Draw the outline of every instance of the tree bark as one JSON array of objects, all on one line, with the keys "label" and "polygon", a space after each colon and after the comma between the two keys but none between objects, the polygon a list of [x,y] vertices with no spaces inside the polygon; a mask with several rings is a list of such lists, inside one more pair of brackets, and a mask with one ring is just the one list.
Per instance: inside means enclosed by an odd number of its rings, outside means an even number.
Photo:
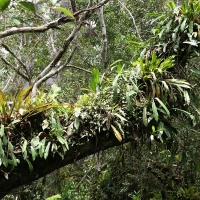
[{"label": "tree bark", "polygon": [[69,149],[66,153],[64,159],[63,159],[57,154],[53,156],[49,155],[46,160],[39,158],[36,159],[32,164],[34,168],[32,172],[30,172],[27,162],[21,159],[19,165],[12,170],[10,174],[8,172],[8,180],[6,180],[4,171],[3,167],[0,167],[0,199],[9,193],[13,189],[23,185],[31,183],[31,182],[40,178],[68,164],[72,163],[85,157],[105,149],[116,146],[121,145],[129,141],[128,139],[120,143],[116,138],[111,129],[109,132],[103,132],[99,133],[95,136],[90,138],[88,142],[85,138],[81,142],[82,145],[76,145],[69,147]]}]

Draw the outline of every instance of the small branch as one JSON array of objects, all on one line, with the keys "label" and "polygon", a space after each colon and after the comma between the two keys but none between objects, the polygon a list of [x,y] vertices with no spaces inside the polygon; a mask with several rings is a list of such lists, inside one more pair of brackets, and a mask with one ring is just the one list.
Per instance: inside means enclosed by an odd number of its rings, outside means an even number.
[{"label": "small branch", "polygon": [[136,32],[140,40],[142,40],[139,32],[134,18],[129,9],[119,0],[117,1],[123,6],[121,7],[125,7],[123,8],[128,12],[131,17],[136,30]]},{"label": "small branch", "polygon": [[53,32],[51,28],[50,30],[50,41],[51,45],[54,55],[55,55],[57,51],[55,47],[54,41]]},{"label": "small branch", "polygon": [[92,74],[92,72],[86,69],[78,67],[79,66],[70,65],[65,66],[71,68],[78,70],[91,74]]},{"label": "small branch", "polygon": [[74,48],[72,50],[70,55],[64,65],[59,66],[61,67],[56,68],[52,68],[52,70],[50,71],[45,75],[36,81],[34,82],[32,90],[32,97],[33,99],[36,94],[37,88],[44,82],[51,77],[60,72],[63,68],[67,66],[71,60],[72,57],[76,49],[76,46],[74,46]]},{"label": "small branch", "polygon": [[16,68],[4,58],[1,56],[0,55],[1,60],[7,65],[11,67],[16,73],[22,77],[27,81],[29,81],[29,76],[28,78],[25,74],[21,73],[19,67],[18,69]]},{"label": "small branch", "polygon": [[15,56],[15,53],[11,51],[9,47],[5,44],[4,43],[0,43],[5,49],[6,50],[15,58],[16,58],[17,62],[18,61],[25,71],[27,75],[27,78],[28,76],[30,80],[30,74],[29,76],[28,68],[17,56],[16,54]]},{"label": "small branch", "polygon": [[99,19],[102,29],[102,38],[103,42],[102,53],[102,59],[104,64],[104,68],[106,69],[108,64],[107,61],[107,56],[106,58],[107,54],[107,38],[106,29],[106,25],[104,19],[103,8],[102,6],[99,10]]},{"label": "small branch", "polygon": [[78,191],[80,186],[85,179],[93,168],[91,166],[89,169],[85,174],[81,180],[78,184],[75,189],[77,190],[75,191]]},{"label": "small branch", "polygon": [[105,4],[109,2],[111,0],[104,0],[100,2],[96,5],[89,8],[86,8],[78,11],[74,13],[74,17],[75,17],[83,12],[88,11],[92,11],[101,7]]},{"label": "small branch", "polygon": [[68,17],[62,17],[58,19],[49,23],[45,24],[41,26],[35,27],[22,27],[18,28],[14,27],[8,30],[4,31],[0,33],[0,38],[2,38],[16,34],[21,33],[25,33],[32,32],[30,33],[37,32],[44,32],[49,29],[56,28],[57,28],[61,25],[66,23],[74,21],[74,20]]},{"label": "small branch", "polygon": [[101,172],[102,158],[102,151],[99,151],[97,155],[97,171],[100,172]]}]

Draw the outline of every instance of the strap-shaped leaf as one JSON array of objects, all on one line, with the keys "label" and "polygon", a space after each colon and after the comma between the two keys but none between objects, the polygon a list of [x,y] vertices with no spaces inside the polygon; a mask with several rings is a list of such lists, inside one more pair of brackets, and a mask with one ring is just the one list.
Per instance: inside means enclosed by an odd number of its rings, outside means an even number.
[{"label": "strap-shaped leaf", "polygon": [[119,141],[120,143],[122,141],[122,137],[118,130],[112,125],[111,126],[114,132],[115,136]]},{"label": "strap-shaped leaf", "polygon": [[156,105],[153,99],[152,103],[152,107],[153,115],[155,120],[158,121],[158,113]]},{"label": "strap-shaped leaf", "polygon": [[157,100],[164,109],[167,115],[170,116],[170,113],[168,109],[160,99],[156,97],[155,99]]}]

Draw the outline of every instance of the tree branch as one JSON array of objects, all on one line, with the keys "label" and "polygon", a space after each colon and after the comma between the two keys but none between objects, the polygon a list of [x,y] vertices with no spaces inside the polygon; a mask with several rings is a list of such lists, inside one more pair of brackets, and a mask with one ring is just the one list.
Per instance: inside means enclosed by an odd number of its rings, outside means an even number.
[{"label": "tree branch", "polygon": [[29,78],[29,82],[30,80],[30,75],[28,71],[28,67],[16,56],[18,55],[15,55],[15,53],[11,51],[9,47],[5,44],[2,42],[1,44],[5,49],[6,50],[15,58],[16,58],[16,59],[20,64],[22,66],[26,73],[28,78]]},{"label": "tree branch", "polygon": [[74,20],[68,17],[62,17],[56,20],[40,26],[36,27],[22,27],[18,28],[14,27],[8,30],[4,31],[0,33],[0,38],[2,38],[17,34],[21,33],[25,33],[32,32],[30,33],[37,32],[45,32],[45,31],[53,28],[57,28],[61,25],[66,23],[74,21]]},{"label": "tree branch", "polygon": [[96,5],[89,8],[86,8],[78,11],[74,13],[74,17],[75,17],[83,12],[88,11],[92,11],[97,9],[101,7],[105,4],[109,2],[111,0],[104,0],[100,2]]},{"label": "tree branch", "polygon": [[[70,146],[68,151],[67,151],[63,160],[58,154],[53,155],[49,155],[47,159],[45,160],[38,157],[32,164],[34,168],[33,172],[30,172],[28,165],[26,161],[20,160],[20,164],[12,170],[12,173],[6,172],[0,167],[0,199],[7,194],[13,189],[20,186],[25,184],[29,184],[33,181],[50,173],[57,169],[74,162],[99,151],[107,149],[111,147],[122,145],[116,138],[111,130],[109,135],[107,131],[105,132],[97,133],[95,137],[88,139],[81,139],[79,143],[83,145],[76,145]],[[9,174],[8,175],[8,180],[5,179],[5,173]],[[98,142],[96,141],[96,137],[98,137]],[[124,143],[128,142],[130,140],[126,140]]]},{"label": "tree branch", "polygon": [[1,56],[0,55],[1,60],[7,65],[11,67],[16,73],[22,77],[27,81],[29,81],[29,77],[28,77],[24,74],[20,72],[20,68],[16,68],[4,58]]}]

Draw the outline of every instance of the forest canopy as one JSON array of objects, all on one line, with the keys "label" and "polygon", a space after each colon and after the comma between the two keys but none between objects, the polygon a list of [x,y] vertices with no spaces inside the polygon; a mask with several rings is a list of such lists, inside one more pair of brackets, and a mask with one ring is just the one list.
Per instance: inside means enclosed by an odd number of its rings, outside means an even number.
[{"label": "forest canopy", "polygon": [[[199,64],[200,42],[200,2],[196,0],[178,2],[170,1],[163,1],[161,7],[156,9],[157,1],[141,2],[104,0],[95,2],[91,1],[21,1],[1,0],[0,5],[1,14],[0,31],[1,84],[0,101],[0,197],[3,197],[16,187],[29,183],[52,172],[57,169],[89,155],[98,153],[97,171],[101,173],[101,156],[103,150],[115,146],[126,149],[130,148],[135,153],[126,152],[127,159],[138,152],[142,155],[135,166],[140,165],[156,180],[159,196],[156,197],[156,190],[151,188],[148,181],[137,185],[137,195],[134,189],[123,186],[127,190],[118,194],[107,191],[107,199],[121,199],[133,199],[137,197],[143,199],[155,198],[166,199],[198,199],[200,194],[199,181],[199,136],[200,130],[199,77],[200,71]],[[127,173],[132,175],[136,174],[134,167]],[[144,8],[141,4],[146,5],[145,16],[141,18]],[[142,165],[141,161],[146,154],[146,164]],[[96,191],[96,199],[100,199],[100,192]],[[125,165],[129,168],[131,164],[127,161]],[[137,6],[135,17],[132,13]],[[130,180],[130,185],[135,183]]]}]

